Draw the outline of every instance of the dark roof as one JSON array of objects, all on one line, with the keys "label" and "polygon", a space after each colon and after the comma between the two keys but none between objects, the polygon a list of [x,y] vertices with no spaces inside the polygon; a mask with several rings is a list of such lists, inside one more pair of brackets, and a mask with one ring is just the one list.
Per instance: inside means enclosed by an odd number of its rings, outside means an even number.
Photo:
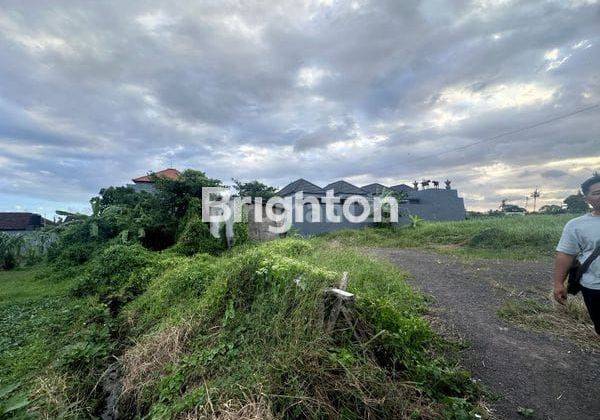
[{"label": "dark roof", "polygon": [[276,195],[283,196],[288,196],[301,191],[304,193],[315,194],[325,194],[324,190],[318,186],[306,180],[301,178],[289,184],[280,190]]},{"label": "dark roof", "polygon": [[400,184],[390,187],[393,190],[397,192],[404,192],[408,193],[410,192],[414,192],[415,190],[414,188],[405,184]]},{"label": "dark roof", "polygon": [[173,180],[177,179],[181,174],[177,169],[170,168],[157,172],[153,172],[148,175],[132,179],[133,183],[153,183],[152,178],[151,180],[151,175],[154,175],[160,178],[165,178]]},{"label": "dark roof", "polygon": [[373,195],[382,195],[385,191],[390,189],[390,188],[381,184],[377,183],[373,183],[362,187],[360,188],[362,189]]},{"label": "dark roof", "polygon": [[368,192],[354,185],[342,180],[331,183],[323,188],[325,191],[332,190],[334,191],[334,194],[363,195],[368,195]]},{"label": "dark roof", "polygon": [[6,230],[4,231],[14,230],[30,230],[39,227],[43,226],[42,218],[40,215],[32,213],[22,212],[2,212],[0,215],[0,230]]}]

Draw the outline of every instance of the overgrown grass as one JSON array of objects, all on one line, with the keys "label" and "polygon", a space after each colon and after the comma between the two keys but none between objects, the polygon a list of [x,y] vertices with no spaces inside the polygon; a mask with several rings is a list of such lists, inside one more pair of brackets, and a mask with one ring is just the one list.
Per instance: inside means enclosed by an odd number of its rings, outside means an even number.
[{"label": "overgrown grass", "polygon": [[548,295],[546,299],[521,299],[515,298],[508,301],[498,312],[500,317],[518,325],[538,331],[546,331],[556,335],[569,338],[584,348],[600,350],[600,342],[594,330],[581,296],[570,296],[564,306],[554,302],[552,296]]},{"label": "overgrown grass", "polygon": [[339,231],[326,235],[327,239],[336,240],[345,244],[355,246],[400,247],[430,247],[439,251],[486,258],[531,259],[552,255],[565,223],[575,216],[571,215],[529,215],[531,216],[496,217],[484,218],[453,222],[426,222],[415,228],[410,227],[390,228],[373,228]]},{"label": "overgrown grass", "polygon": [[[97,255],[77,271],[62,271],[69,279],[52,284],[58,276],[23,275],[31,285],[14,288],[13,294],[23,296],[19,303],[30,302],[33,308],[10,325],[2,324],[2,335],[21,342],[4,343],[0,352],[2,384],[23,382],[22,392],[32,401],[25,410],[46,417],[99,415],[104,396],[99,380],[114,355],[120,357],[123,391],[118,408],[125,416],[176,417],[287,417],[468,418],[478,412],[479,391],[468,374],[442,355],[442,344],[422,316],[425,309],[424,299],[407,286],[401,273],[391,265],[372,261],[344,247],[326,246],[316,240],[288,239],[257,245],[246,245],[218,257],[202,254],[187,258],[168,253],[148,253],[134,246],[116,245]],[[329,314],[331,301],[322,309],[324,288],[338,284],[344,271],[349,273],[349,289],[357,298],[347,313],[351,324],[341,320],[329,335],[323,325],[323,313]],[[13,315],[19,312],[16,306],[0,306]]]},{"label": "overgrown grass", "polygon": [[[421,315],[424,309],[422,297],[411,290],[394,267],[369,260],[345,249],[315,247],[310,240],[288,239],[245,249],[220,257],[199,256],[165,273],[151,283],[147,292],[125,309],[124,316],[133,331],[152,331],[124,354],[126,405],[143,414],[162,417],[227,414],[227,406],[244,407],[259,399],[263,405],[254,409],[267,410],[276,417],[330,417],[361,418],[369,416],[390,417],[457,415],[473,413],[478,394],[468,375],[435,355],[436,339]],[[356,336],[347,326],[329,335],[324,333],[320,309],[323,288],[337,284],[343,271],[350,272],[349,289],[358,296],[352,313]]]},{"label": "overgrown grass", "polygon": [[[72,299],[67,293],[73,282],[68,278],[58,282],[50,282],[44,275],[45,269],[37,268],[0,272],[0,389],[15,389],[0,399],[0,414],[10,407],[14,407],[14,401],[22,402],[22,409],[34,407],[37,382],[42,374],[48,374],[56,369],[72,355],[69,351],[69,346],[76,344],[82,335],[91,332],[85,325],[86,320],[102,311],[95,301],[88,299]],[[66,386],[65,391],[77,395],[76,387]],[[64,406],[68,407],[68,402],[64,402]]]}]

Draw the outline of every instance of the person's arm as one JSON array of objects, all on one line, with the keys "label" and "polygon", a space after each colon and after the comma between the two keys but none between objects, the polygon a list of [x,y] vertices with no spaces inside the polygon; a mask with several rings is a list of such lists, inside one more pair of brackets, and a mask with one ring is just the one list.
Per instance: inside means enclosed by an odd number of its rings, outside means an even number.
[{"label": "person's arm", "polygon": [[557,302],[561,304],[564,304],[567,298],[567,292],[564,284],[568,271],[572,264],[574,260],[575,256],[571,255],[561,252],[556,253],[554,268],[554,273],[553,277],[554,281],[554,297]]}]

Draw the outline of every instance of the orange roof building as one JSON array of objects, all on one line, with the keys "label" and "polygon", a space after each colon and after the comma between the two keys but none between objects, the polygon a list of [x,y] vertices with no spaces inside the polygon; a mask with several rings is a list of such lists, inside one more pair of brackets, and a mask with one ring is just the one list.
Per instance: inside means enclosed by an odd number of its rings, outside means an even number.
[{"label": "orange roof building", "polygon": [[157,172],[153,172],[147,175],[132,179],[135,184],[146,183],[154,183],[151,178],[152,174],[159,178],[164,178],[174,180],[178,178],[182,174],[176,169],[168,168]]}]

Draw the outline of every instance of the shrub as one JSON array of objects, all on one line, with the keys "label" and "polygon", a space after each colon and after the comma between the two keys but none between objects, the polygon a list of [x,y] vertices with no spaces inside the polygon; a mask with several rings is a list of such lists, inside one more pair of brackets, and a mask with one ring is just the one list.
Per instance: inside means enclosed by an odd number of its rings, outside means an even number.
[{"label": "shrub", "polygon": [[16,267],[19,262],[18,259],[20,257],[23,241],[20,236],[10,236],[6,234],[0,232],[0,268],[6,270],[10,270]]},{"label": "shrub", "polygon": [[196,216],[189,219],[174,249],[177,252],[183,255],[190,256],[197,253],[208,253],[214,255],[216,255],[226,249],[222,239],[214,237],[211,233],[208,224],[201,221],[200,217]]},{"label": "shrub", "polygon": [[91,294],[96,294],[107,295],[111,293],[115,293],[125,286],[132,273],[151,265],[154,259],[151,253],[138,244],[128,245],[117,244],[112,245],[105,249],[91,262],[87,272],[82,275],[76,285],[73,287],[72,292],[75,296],[83,296]]}]

